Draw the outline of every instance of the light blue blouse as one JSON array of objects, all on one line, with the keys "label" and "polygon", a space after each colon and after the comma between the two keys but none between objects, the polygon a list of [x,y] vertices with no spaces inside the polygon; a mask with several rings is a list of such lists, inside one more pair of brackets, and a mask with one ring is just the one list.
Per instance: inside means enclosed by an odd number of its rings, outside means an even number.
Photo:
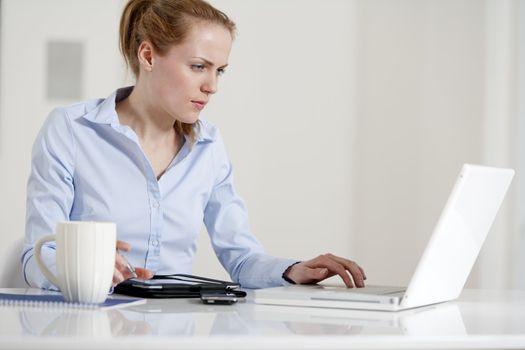
[{"label": "light blue blouse", "polygon": [[[150,269],[157,274],[191,273],[193,256],[196,250],[196,243],[203,221],[206,226],[216,255],[233,280],[248,288],[257,288],[288,284],[282,278],[282,274],[295,260],[272,257],[266,254],[260,243],[250,232],[246,207],[233,186],[232,167],[217,127],[203,119],[196,142],[192,148],[187,140],[158,182],[150,164],[141,148],[137,136],[131,128],[120,124],[115,107],[117,102],[127,97],[132,92],[132,87],[117,90],[107,98],[92,100],[53,110],[50,114],[37,137],[32,150],[32,165],[27,190],[26,233],[22,258],[24,278],[29,285],[44,288],[53,288],[40,271],[33,256],[33,246],[39,238],[53,232],[58,221],[108,221],[116,223],[118,239],[131,243],[132,249],[126,256],[132,265]],[[51,243],[44,246],[42,253],[47,265],[55,272],[55,245]]]}]

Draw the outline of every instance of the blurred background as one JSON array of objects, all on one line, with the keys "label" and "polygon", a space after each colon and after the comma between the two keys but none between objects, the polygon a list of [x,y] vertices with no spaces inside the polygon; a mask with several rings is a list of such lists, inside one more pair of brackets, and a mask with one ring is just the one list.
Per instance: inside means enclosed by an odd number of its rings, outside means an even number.
[{"label": "blurred background", "polygon": [[[237,189],[248,205],[252,230],[270,254],[304,260],[328,252],[352,258],[365,268],[370,283],[407,284],[443,207],[463,162],[515,168],[518,173],[466,286],[482,288],[525,288],[525,27],[525,0],[214,0],[210,2],[228,14],[239,26],[227,73],[221,79],[219,91],[203,115],[221,128],[234,167]],[[0,287],[9,287],[22,283],[15,270],[19,267],[20,241],[24,234],[26,182],[29,173],[31,145],[47,114],[56,106],[111,94],[116,88],[133,84],[118,51],[118,23],[124,0],[0,0],[0,264]],[[229,278],[215,258],[203,227],[193,273],[202,275]]]}]

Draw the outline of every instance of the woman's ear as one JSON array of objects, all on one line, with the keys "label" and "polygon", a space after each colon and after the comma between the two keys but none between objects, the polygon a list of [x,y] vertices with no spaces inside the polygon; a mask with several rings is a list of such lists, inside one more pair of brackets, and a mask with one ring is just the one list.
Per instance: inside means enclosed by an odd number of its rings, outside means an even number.
[{"label": "woman's ear", "polygon": [[139,46],[137,54],[139,63],[146,71],[151,71],[153,68],[153,48],[152,44],[148,41],[143,41]]}]

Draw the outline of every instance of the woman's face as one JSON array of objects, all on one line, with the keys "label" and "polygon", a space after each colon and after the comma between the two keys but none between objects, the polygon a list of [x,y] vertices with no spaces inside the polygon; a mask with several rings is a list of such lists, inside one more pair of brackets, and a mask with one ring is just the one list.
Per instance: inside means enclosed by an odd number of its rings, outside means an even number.
[{"label": "woman's face", "polygon": [[232,44],[232,38],[230,32],[225,28],[217,24],[202,22],[197,22],[190,31],[184,43],[172,46],[165,55],[152,54],[150,70],[140,73],[144,78],[147,85],[150,102],[155,103],[150,105],[158,112],[185,123],[192,124],[196,122],[201,111],[209,101],[211,97],[217,90],[218,80],[227,64]]}]

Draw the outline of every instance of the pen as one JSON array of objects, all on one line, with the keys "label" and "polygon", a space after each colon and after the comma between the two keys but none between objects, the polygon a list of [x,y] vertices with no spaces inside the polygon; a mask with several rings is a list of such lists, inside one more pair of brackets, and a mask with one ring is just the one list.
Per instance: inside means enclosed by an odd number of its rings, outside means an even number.
[{"label": "pen", "polygon": [[[132,277],[130,278],[136,278],[139,276],[136,273],[135,268],[129,263],[125,257],[126,256],[121,255],[121,256],[124,260],[126,265],[127,270],[132,274]],[[118,253],[118,250],[117,251]]]}]

